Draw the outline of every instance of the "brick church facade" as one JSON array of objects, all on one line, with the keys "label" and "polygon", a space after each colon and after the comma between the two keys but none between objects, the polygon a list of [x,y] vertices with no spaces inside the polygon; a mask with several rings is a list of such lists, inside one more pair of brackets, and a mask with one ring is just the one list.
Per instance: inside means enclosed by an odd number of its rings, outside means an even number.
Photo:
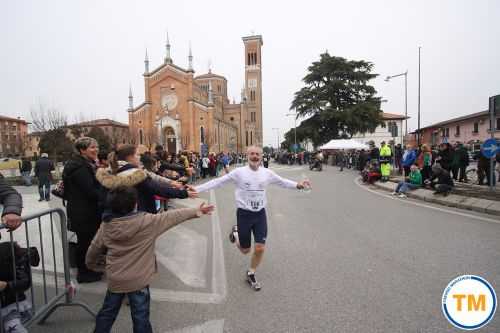
[{"label": "brick church facade", "polygon": [[245,51],[245,85],[242,90],[241,103],[230,102],[227,96],[227,79],[210,71],[196,77],[192,64],[193,57],[190,50],[188,59],[189,63],[187,70],[175,64],[170,56],[170,44],[167,37],[165,62],[150,72],[148,57],[146,53],[144,78],[145,92],[145,101],[134,108],[132,93],[129,93],[129,122],[131,141],[138,145],[141,151],[152,150],[157,144],[161,144],[170,152],[178,152],[182,150],[201,152],[214,151],[244,152],[248,145],[262,145],[262,85],[261,48],[264,43],[261,35],[242,37]]}]

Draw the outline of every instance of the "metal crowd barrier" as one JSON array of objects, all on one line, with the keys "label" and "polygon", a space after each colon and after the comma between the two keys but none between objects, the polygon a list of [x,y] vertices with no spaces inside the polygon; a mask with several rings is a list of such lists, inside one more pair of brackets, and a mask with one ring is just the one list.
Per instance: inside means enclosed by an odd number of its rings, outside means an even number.
[{"label": "metal crowd barrier", "polygon": [[[15,242],[27,249],[29,266],[30,286],[26,292],[26,299],[32,303],[29,315],[23,320],[23,324],[27,329],[34,324],[43,324],[56,309],[63,306],[80,306],[95,318],[96,314],[84,303],[74,301],[75,287],[70,277],[69,251],[68,246],[66,216],[61,208],[46,210],[36,214],[22,217],[23,224],[14,231],[8,232],[12,259],[13,279],[15,285],[16,279]],[[41,271],[31,266],[30,246],[36,245],[39,254]],[[56,248],[57,239],[54,235],[55,229],[54,215],[59,216],[60,234],[60,247]],[[42,231],[42,224],[50,222],[50,235],[44,235]],[[41,275],[41,291],[36,289],[33,277]],[[62,267],[58,267],[56,256],[56,251],[62,251]],[[4,318],[0,310],[0,333],[4,333]],[[30,239],[30,229],[39,232],[35,240]],[[15,305],[19,313],[20,303],[16,292],[16,300]],[[23,225],[25,230],[24,235],[20,240],[17,235],[22,234]],[[48,259],[52,259],[53,267],[48,267]],[[6,225],[0,224],[0,229],[6,229]],[[52,242],[51,251],[46,249]],[[46,215],[50,218],[42,221]],[[36,282],[40,284],[39,277]]]}]

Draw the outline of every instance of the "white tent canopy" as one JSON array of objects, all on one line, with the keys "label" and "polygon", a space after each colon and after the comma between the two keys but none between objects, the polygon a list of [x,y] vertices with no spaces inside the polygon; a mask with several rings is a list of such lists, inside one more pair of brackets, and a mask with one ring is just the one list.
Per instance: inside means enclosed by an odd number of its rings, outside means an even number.
[{"label": "white tent canopy", "polygon": [[320,147],[320,150],[329,150],[350,149],[354,149],[359,150],[363,149],[368,150],[369,146],[356,140],[352,139],[338,139],[336,140],[332,140]]}]

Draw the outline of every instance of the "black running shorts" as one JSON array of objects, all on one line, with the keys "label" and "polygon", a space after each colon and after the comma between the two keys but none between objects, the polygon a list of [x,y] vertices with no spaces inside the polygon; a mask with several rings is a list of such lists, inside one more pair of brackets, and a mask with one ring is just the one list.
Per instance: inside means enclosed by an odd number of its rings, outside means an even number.
[{"label": "black running shorts", "polygon": [[267,236],[267,220],[266,213],[264,208],[259,211],[255,212],[239,208],[238,207],[237,212],[237,222],[239,241],[241,248],[251,248],[251,233],[253,233],[254,241],[256,243],[266,244],[265,243]]}]

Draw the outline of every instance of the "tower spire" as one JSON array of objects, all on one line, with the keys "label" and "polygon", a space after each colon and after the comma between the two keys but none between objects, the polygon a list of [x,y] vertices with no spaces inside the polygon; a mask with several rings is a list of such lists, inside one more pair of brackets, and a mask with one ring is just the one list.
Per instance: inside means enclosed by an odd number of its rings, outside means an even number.
[{"label": "tower spire", "polygon": [[191,41],[189,44],[189,48],[188,65],[188,72],[194,72],[193,65],[193,58],[192,54]]},{"label": "tower spire", "polygon": [[241,91],[241,104],[246,104],[247,97],[246,96],[246,92],[245,88],[242,88]]},{"label": "tower spire", "polygon": [[129,107],[128,111],[132,111],[133,109],[133,97],[132,92],[131,85],[129,82],[129,97],[128,95],[129,103]]},{"label": "tower spire", "polygon": [[170,55],[171,44],[170,44],[168,31],[167,29],[167,33],[166,50],[166,55],[165,62],[168,63],[172,63],[171,54]]},{"label": "tower spire", "polygon": [[212,68],[211,68],[212,66],[212,62],[210,58],[209,57],[208,64],[208,73],[211,74],[212,72]]},{"label": "tower spire", "polygon": [[145,58],[144,62],[145,64],[145,74],[149,74],[149,61],[147,49],[146,47]]}]

